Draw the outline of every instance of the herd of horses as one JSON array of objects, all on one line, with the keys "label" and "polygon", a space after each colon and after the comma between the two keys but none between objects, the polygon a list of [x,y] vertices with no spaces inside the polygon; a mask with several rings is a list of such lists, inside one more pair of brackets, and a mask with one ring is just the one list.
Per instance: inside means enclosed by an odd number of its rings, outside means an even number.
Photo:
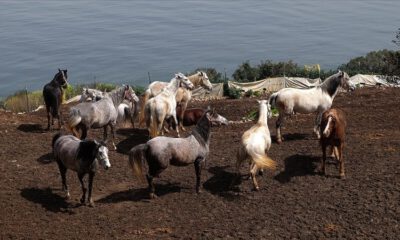
[{"label": "herd of horses", "polygon": [[[168,82],[152,82],[140,99],[129,85],[123,85],[110,92],[102,92],[98,90],[83,88],[81,102],[71,108],[65,126],[73,135],[62,135],[58,132],[53,138],[52,145],[54,157],[60,171],[63,189],[69,197],[65,174],[68,168],[77,172],[83,192],[81,203],[86,203],[86,189],[82,178],[89,173],[88,194],[89,205],[93,206],[92,189],[94,175],[99,164],[107,169],[111,166],[108,156],[108,127],[111,131],[113,150],[116,150],[114,139],[116,125],[124,123],[130,118],[133,128],[137,116],[140,127],[146,125],[150,139],[146,143],[135,146],[129,151],[129,164],[134,174],[140,179],[146,179],[148,183],[149,197],[156,198],[153,178],[156,177],[170,165],[183,166],[194,164],[196,176],[196,192],[200,192],[201,184],[201,170],[209,153],[210,135],[211,127],[215,125],[228,125],[228,120],[220,115],[213,109],[187,108],[193,88],[201,86],[211,92],[212,86],[205,72],[199,72],[187,77],[179,72]],[[333,100],[341,87],[347,90],[354,90],[347,73],[341,71],[329,77],[321,85],[308,89],[284,88],[270,96],[268,100],[259,100],[259,117],[257,123],[243,134],[237,152],[236,168],[239,177],[242,162],[249,162],[249,171],[253,184],[254,190],[260,190],[255,176],[265,169],[275,169],[277,163],[267,155],[272,143],[267,121],[271,116],[271,107],[275,107],[279,112],[276,128],[277,144],[282,143],[281,129],[286,117],[296,113],[316,113],[316,117],[314,131],[321,144],[323,155],[321,163],[321,171],[324,175],[326,171],[325,164],[328,146],[340,164],[340,177],[344,178],[344,161],[342,156],[345,138],[346,119],[343,111],[331,108]],[[54,118],[58,119],[59,130],[63,123],[60,109],[62,100],[63,91],[68,83],[67,70],[58,70],[51,82],[45,85],[43,92],[47,113],[48,123],[47,130],[54,124]],[[88,131],[95,128],[104,128],[103,140],[99,142],[87,138]],[[181,138],[178,130],[185,131],[184,126],[196,125],[188,137]],[[158,136],[172,128],[176,131],[177,137]],[[145,176],[143,172],[145,164],[148,170]]]}]

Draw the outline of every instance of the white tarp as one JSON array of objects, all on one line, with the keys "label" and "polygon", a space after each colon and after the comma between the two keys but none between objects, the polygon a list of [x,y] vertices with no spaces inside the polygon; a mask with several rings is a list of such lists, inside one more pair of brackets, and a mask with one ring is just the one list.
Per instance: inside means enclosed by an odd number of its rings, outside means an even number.
[{"label": "white tarp", "polygon": [[212,84],[212,91],[210,92],[207,90],[201,87],[199,87],[193,90],[192,93],[192,97],[195,98],[199,99],[200,98],[222,98],[223,96],[223,83],[215,83],[217,84]]},{"label": "white tarp", "polygon": [[228,86],[244,90],[246,92],[250,90],[263,92],[264,90],[267,92],[275,92],[287,87],[305,89],[310,88],[318,85],[321,83],[321,79],[312,79],[293,77],[278,77],[276,78],[269,78],[253,82],[248,82],[244,83],[238,82],[228,81]]},{"label": "white tarp", "polygon": [[351,77],[350,80],[354,85],[358,87],[371,86],[381,85],[382,86],[389,86],[388,82],[385,80],[380,78],[375,75],[366,75],[358,74]]}]

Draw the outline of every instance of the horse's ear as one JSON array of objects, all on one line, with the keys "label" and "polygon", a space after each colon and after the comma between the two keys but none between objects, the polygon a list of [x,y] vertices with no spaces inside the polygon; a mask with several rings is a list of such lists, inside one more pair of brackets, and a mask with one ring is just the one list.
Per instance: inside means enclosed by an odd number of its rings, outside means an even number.
[{"label": "horse's ear", "polygon": [[61,70],[62,69],[58,68],[58,71],[61,72]]},{"label": "horse's ear", "polygon": [[67,73],[67,69],[65,69],[64,72]]},{"label": "horse's ear", "polygon": [[200,76],[203,76],[203,72],[200,71],[198,72]]}]

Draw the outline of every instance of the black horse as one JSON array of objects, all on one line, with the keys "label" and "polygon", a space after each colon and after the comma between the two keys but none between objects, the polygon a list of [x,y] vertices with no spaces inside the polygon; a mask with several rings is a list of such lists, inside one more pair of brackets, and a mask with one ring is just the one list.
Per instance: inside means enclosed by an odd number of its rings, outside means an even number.
[{"label": "black horse", "polygon": [[61,129],[62,119],[60,106],[61,107],[63,92],[63,88],[66,88],[68,84],[67,79],[68,78],[67,73],[67,69],[63,70],[58,69],[58,73],[56,73],[52,81],[44,86],[43,91],[43,95],[46,107],[48,123],[47,130],[51,129],[50,128],[50,117],[52,125],[54,125],[54,118],[58,119],[59,128]]}]

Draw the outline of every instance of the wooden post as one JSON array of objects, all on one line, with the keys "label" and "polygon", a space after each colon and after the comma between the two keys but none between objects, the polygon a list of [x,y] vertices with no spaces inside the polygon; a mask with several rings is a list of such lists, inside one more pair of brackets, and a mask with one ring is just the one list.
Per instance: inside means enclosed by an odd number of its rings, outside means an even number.
[{"label": "wooden post", "polygon": [[27,86],[25,87],[26,101],[26,112],[30,112],[29,100],[28,95]]},{"label": "wooden post", "polygon": [[149,84],[151,84],[151,80],[150,73],[149,71],[148,74]]}]

